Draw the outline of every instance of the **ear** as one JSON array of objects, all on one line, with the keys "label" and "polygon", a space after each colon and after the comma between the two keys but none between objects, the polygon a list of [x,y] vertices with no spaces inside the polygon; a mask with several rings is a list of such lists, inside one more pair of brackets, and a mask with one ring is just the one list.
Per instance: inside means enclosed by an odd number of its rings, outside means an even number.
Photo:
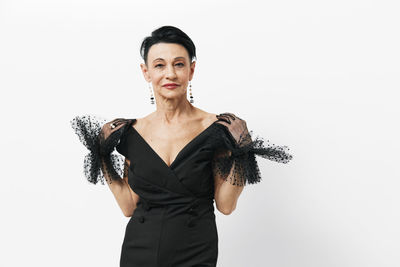
[{"label": "ear", "polygon": [[189,80],[192,80],[194,73],[196,62],[197,61],[193,61],[190,66],[190,71]]},{"label": "ear", "polygon": [[141,63],[140,66],[144,77],[147,82],[151,82],[151,79],[148,72],[148,67],[145,65],[147,64]]}]

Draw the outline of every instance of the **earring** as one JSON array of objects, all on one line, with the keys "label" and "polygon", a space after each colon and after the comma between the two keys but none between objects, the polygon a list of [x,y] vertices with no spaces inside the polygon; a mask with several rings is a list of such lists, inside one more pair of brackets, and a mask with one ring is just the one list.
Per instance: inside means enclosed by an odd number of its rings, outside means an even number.
[{"label": "earring", "polygon": [[192,92],[192,88],[191,81],[189,81],[189,87],[190,99],[190,103],[194,103]]},{"label": "earring", "polygon": [[149,83],[149,88],[151,96],[151,98],[150,96],[151,104],[154,104],[154,99],[153,92],[151,87],[151,83]]}]

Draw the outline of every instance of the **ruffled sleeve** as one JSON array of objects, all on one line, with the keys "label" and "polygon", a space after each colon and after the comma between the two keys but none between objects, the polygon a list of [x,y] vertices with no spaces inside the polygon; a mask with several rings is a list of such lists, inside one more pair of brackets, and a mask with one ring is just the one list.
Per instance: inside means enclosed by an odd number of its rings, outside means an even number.
[{"label": "ruffled sleeve", "polygon": [[117,121],[124,125],[116,130],[108,130],[110,124],[116,120],[107,123],[105,119],[94,115],[83,115],[81,116],[77,116],[70,121],[72,127],[81,142],[90,152],[84,157],[83,171],[85,176],[89,182],[95,184],[99,181],[104,185],[104,180],[110,181],[119,179],[123,176],[124,168],[124,159],[119,154],[113,154],[115,147],[118,147],[117,151],[125,157],[127,154],[127,148],[120,143],[124,138],[129,120],[119,119]]},{"label": "ruffled sleeve", "polygon": [[[235,139],[233,132],[230,127],[218,123],[217,133],[215,133],[213,138],[216,145],[216,152],[213,161],[213,171],[214,175],[226,181],[229,181],[232,185],[243,186],[248,183],[251,184],[259,183],[261,180],[261,175],[257,161],[256,156],[259,156],[263,158],[285,164],[292,160],[293,156],[287,152],[290,150],[287,146],[281,146],[273,144],[270,144],[269,140],[265,141],[262,137],[258,136],[254,137],[253,131],[248,131],[245,125],[243,129],[247,131],[240,132],[239,137]],[[243,123],[244,121],[240,119],[236,123]]]}]

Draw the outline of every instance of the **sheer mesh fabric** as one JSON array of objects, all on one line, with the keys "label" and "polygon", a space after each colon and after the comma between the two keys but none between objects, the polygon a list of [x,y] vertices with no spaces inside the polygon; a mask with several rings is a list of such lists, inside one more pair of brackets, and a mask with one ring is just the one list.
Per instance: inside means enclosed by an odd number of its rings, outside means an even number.
[{"label": "sheer mesh fabric", "polygon": [[[257,155],[263,158],[282,163],[287,163],[294,157],[288,151],[289,147],[272,144],[258,136],[254,137],[253,131],[248,131],[245,121],[231,113],[222,113],[218,115],[217,127],[210,127],[210,135],[208,140],[216,149],[212,163],[212,168],[214,176],[229,182],[233,185],[242,186],[248,184],[254,184],[261,181],[261,175],[255,155]],[[89,151],[84,160],[84,173],[88,181],[95,184],[100,180],[103,185],[105,179],[110,183],[114,180],[121,179],[127,175],[128,167],[128,163],[126,160],[128,157],[128,146],[125,141],[128,127],[132,124],[133,119],[126,119],[118,118],[106,123],[105,119],[92,115],[85,115],[81,116],[77,116],[71,121],[71,125],[80,140]],[[112,154],[115,148],[119,153],[125,157],[125,162],[119,154]]]},{"label": "sheer mesh fabric", "polygon": [[279,146],[274,144],[266,143],[263,138],[258,136],[254,138],[253,131],[248,131],[245,121],[231,113],[222,113],[217,116],[218,118],[217,124],[223,126],[214,128],[211,138],[218,148],[214,155],[212,166],[214,176],[220,178],[237,186],[243,186],[247,184],[254,184],[261,181],[261,175],[255,155],[257,155],[263,158],[282,163],[287,163],[294,157],[287,152],[290,150],[287,146]]},{"label": "sheer mesh fabric", "polygon": [[120,148],[119,153],[126,157],[126,152],[124,149],[125,146],[118,146],[123,139],[124,139],[127,127],[133,120],[118,118],[108,122],[103,118],[92,115],[85,115],[81,116],[77,116],[70,121],[72,127],[82,143],[90,152],[84,157],[84,167],[83,167],[85,176],[89,182],[95,184],[99,181],[103,184],[106,179],[110,184],[114,180],[121,179],[126,171],[127,164],[121,156],[117,154],[113,154],[115,147]]}]

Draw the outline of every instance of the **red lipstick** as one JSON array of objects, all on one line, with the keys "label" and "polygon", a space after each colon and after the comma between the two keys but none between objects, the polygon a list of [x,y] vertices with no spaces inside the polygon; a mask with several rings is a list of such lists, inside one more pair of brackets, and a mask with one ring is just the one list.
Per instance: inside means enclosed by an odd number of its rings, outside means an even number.
[{"label": "red lipstick", "polygon": [[179,84],[173,83],[167,83],[169,84],[165,84],[162,86],[168,89],[173,89],[179,86],[177,85]]}]

